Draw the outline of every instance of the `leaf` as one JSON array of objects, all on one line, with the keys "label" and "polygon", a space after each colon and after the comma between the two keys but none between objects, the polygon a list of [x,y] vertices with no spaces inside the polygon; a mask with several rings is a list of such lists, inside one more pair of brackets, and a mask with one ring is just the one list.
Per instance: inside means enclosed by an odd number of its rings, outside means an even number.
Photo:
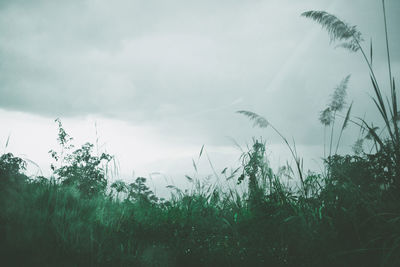
[{"label": "leaf", "polygon": [[234,176],[235,175],[231,175],[227,177],[226,178],[227,181],[231,180]]},{"label": "leaf", "polygon": [[240,167],[236,168],[232,173],[232,175],[234,175],[239,171]]},{"label": "leaf", "polygon": [[[397,108],[397,98],[395,86],[395,81],[393,77],[392,82],[392,101],[393,115],[392,117],[393,121],[397,122],[399,119],[399,112]],[[396,128],[396,125],[395,126]]]},{"label": "leaf", "polygon": [[228,168],[226,166],[221,173],[221,174],[225,174]]},{"label": "leaf", "polygon": [[379,106],[375,99],[373,99],[381,114],[381,115],[385,121],[386,125],[387,123],[387,116],[386,107],[384,103],[382,95],[378,85],[372,75],[370,75],[371,80],[376,96],[379,103]]},{"label": "leaf", "polygon": [[370,64],[372,67],[373,63],[373,48],[372,43],[372,39],[371,37],[370,44]]},{"label": "leaf", "polygon": [[193,182],[193,178],[189,177],[191,176],[186,175],[185,176],[189,182]]},{"label": "leaf", "polygon": [[203,152],[204,146],[204,144],[203,144],[200,151],[199,156],[199,160]]},{"label": "leaf", "polygon": [[230,177],[229,175],[226,179],[227,181],[233,178],[233,176],[234,178],[236,174],[240,169],[240,167],[236,168],[233,172],[231,169],[231,172]]},{"label": "leaf", "polygon": [[384,145],[381,139],[375,132],[374,128],[370,127],[364,119],[360,118],[358,118],[363,124],[364,125],[366,126],[369,132],[377,143],[381,146],[379,147],[384,147]]},{"label": "leaf", "polygon": [[5,148],[7,148],[9,144],[11,134],[9,134],[6,141]]},{"label": "leaf", "polygon": [[232,226],[227,219],[223,218],[222,217],[222,221],[229,226]]},{"label": "leaf", "polygon": [[192,158],[192,163],[194,168],[197,174],[197,167],[195,162]]},{"label": "leaf", "polygon": [[368,132],[365,137],[368,140],[373,140],[374,133],[376,136],[376,131],[380,128],[376,126],[375,127],[371,126],[371,128],[369,128]]},{"label": "leaf", "polygon": [[245,177],[243,173],[238,179],[237,185],[238,183],[238,185],[241,184],[241,183],[244,179]]},{"label": "leaf", "polygon": [[284,220],[285,223],[295,219],[299,216],[290,216],[288,217]]},{"label": "leaf", "polygon": [[350,116],[351,111],[353,103],[354,102],[352,102],[348,110],[343,124],[342,129],[343,130],[347,127]]}]

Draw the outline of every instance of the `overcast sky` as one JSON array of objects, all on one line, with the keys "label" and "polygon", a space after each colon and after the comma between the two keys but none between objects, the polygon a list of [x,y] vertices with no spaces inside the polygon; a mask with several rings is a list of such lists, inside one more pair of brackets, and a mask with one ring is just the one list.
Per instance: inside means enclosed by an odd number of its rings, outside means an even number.
[{"label": "overcast sky", "polygon": [[[364,34],[365,48],[369,51],[369,39],[373,39],[374,55],[374,67],[383,86],[387,83],[381,0],[246,0],[197,1],[179,0],[160,1],[140,0],[123,0],[110,2],[105,0],[36,1],[26,0],[0,0],[0,145],[4,144],[11,133],[8,151],[24,155],[46,169],[49,163],[48,150],[56,145],[56,126],[53,121],[57,116],[63,120],[67,131],[79,142],[95,140],[95,121],[102,148],[117,156],[121,164],[122,171],[126,176],[134,170],[141,175],[161,171],[171,176],[191,172],[191,159],[196,157],[202,145],[206,145],[211,159],[220,167],[235,163],[240,154],[228,136],[236,139],[240,144],[251,143],[251,137],[263,135],[270,147],[271,156],[285,162],[281,141],[270,131],[253,129],[247,119],[234,112],[238,110],[251,110],[266,117],[289,138],[294,137],[302,154],[315,159],[323,155],[323,128],[318,122],[319,112],[325,107],[334,88],[346,75],[352,74],[348,91],[348,102],[355,101],[353,111],[355,116],[366,116],[371,120],[377,117],[368,95],[373,93],[369,82],[368,71],[359,54],[351,54],[330,44],[328,34],[312,21],[299,16],[306,10],[325,10],[354,25]],[[393,71],[396,78],[400,68],[399,24],[400,0],[386,0]],[[344,136],[344,152],[355,141],[354,130]]]}]

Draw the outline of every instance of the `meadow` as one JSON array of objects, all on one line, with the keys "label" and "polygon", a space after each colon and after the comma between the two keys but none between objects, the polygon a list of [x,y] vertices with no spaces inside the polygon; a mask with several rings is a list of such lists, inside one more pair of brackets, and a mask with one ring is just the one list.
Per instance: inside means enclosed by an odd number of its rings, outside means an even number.
[{"label": "meadow", "polygon": [[[72,139],[62,125],[61,120],[57,119],[59,148],[48,152],[53,160],[51,177],[29,177],[25,174],[26,162],[10,153],[0,155],[0,265],[5,266],[400,266],[400,152],[399,111],[397,105],[396,85],[392,73],[388,37],[384,12],[387,54],[389,88],[381,88],[373,68],[373,48],[365,49],[362,35],[355,27],[324,11],[309,11],[301,15],[319,24],[327,31],[332,41],[342,48],[361,55],[369,72],[371,81],[371,105],[375,106],[381,117],[380,129],[363,118],[351,115],[352,104],[346,103],[346,90],[350,76],[345,77],[335,88],[328,105],[320,114],[320,121],[326,133],[324,168],[320,173],[305,170],[294,143],[289,140],[265,118],[251,111],[237,111],[242,115],[248,117],[255,127],[272,129],[282,140],[292,155],[292,165],[283,166],[274,172],[267,161],[265,140],[253,139],[252,145],[241,156],[241,166],[236,166],[229,174],[226,168],[220,175],[228,181],[246,185],[247,190],[243,193],[233,187],[225,187],[220,184],[207,184],[202,179],[186,176],[192,185],[190,190],[184,190],[171,186],[171,197],[167,199],[158,198],[147,185],[146,177],[137,177],[134,183],[127,184],[122,179],[112,182],[108,179],[113,157],[106,153],[95,153],[93,144],[87,143],[76,149],[71,143]],[[353,153],[348,155],[337,154],[342,134],[349,127],[360,128],[360,136],[354,140]],[[288,179],[295,182],[287,184]]]}]

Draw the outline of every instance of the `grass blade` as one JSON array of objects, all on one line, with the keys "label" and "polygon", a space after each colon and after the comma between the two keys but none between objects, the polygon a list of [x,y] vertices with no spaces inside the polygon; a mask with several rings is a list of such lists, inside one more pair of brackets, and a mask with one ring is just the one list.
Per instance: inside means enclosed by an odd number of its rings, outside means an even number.
[{"label": "grass blade", "polygon": [[352,102],[348,110],[347,111],[346,116],[343,123],[340,133],[336,147],[335,154],[337,154],[338,149],[339,145],[342,135],[342,134],[344,130],[347,126],[350,118],[351,109],[352,109],[353,102]]},{"label": "grass blade", "polygon": [[372,67],[373,63],[373,53],[372,38],[370,41],[370,64]]},{"label": "grass blade", "polygon": [[203,144],[200,151],[198,159],[199,157],[199,160],[202,155],[204,147],[204,144]]},{"label": "grass blade", "polygon": [[197,167],[195,162],[192,158],[192,163],[194,168],[197,174]]}]

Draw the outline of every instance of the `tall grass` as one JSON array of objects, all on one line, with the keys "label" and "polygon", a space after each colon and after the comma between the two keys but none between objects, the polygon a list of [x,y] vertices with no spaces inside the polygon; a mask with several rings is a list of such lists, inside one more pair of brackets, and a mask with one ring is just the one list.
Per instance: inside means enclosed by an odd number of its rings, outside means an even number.
[{"label": "tall grass", "polygon": [[[389,38],[387,28],[387,23],[385,1],[382,0],[382,5],[384,24],[385,38],[384,40],[386,48],[389,82],[390,101],[384,94],[379,83],[372,65],[373,59],[373,55],[372,40],[371,42],[369,59],[362,45],[363,40],[361,32],[358,31],[356,26],[353,26],[341,20],[335,16],[324,11],[309,11],[302,13],[302,16],[309,18],[320,24],[329,34],[332,42],[338,41],[341,42],[338,46],[346,49],[352,52],[360,52],[369,71],[373,91],[375,95],[372,100],[383,120],[385,129],[387,135],[383,137],[376,134],[374,127],[366,122],[363,118],[358,118],[362,124],[368,131],[374,140],[390,157],[393,163],[396,174],[396,177],[400,177],[400,151],[399,118],[398,102],[394,77],[392,76],[391,63],[389,44]],[[397,186],[400,186],[400,179],[396,178]]]}]

